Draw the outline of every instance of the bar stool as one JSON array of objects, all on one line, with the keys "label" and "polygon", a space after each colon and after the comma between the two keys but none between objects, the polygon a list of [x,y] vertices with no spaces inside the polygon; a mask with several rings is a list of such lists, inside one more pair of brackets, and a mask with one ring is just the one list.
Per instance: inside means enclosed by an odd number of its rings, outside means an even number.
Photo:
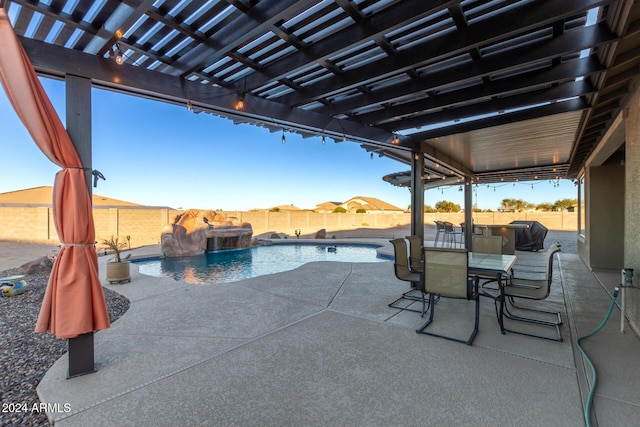
[{"label": "bar stool", "polygon": [[[439,237],[441,232],[444,233],[446,232],[444,224],[444,222],[442,221],[435,220],[434,222],[436,225],[436,234],[434,244],[435,247],[439,246],[438,245]],[[444,247],[444,245],[445,239],[443,235],[443,240],[442,242]]]},{"label": "bar stool", "polygon": [[[444,223],[445,232],[449,247],[457,247],[459,242],[462,247],[462,237],[463,235],[461,230],[450,222],[446,221]],[[458,242],[457,236],[460,236],[460,241]]]}]

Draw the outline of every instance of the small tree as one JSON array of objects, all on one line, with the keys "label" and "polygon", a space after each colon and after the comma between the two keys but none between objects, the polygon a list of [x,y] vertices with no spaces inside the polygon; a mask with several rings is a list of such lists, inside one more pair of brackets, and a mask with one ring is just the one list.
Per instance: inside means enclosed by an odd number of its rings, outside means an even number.
[{"label": "small tree", "polygon": [[359,213],[366,213],[366,209],[362,208],[358,208],[356,211],[357,215]]},{"label": "small tree", "polygon": [[450,201],[438,201],[435,206],[437,211],[440,212],[459,212],[460,210],[460,206]]},{"label": "small tree", "polygon": [[345,213],[347,212],[345,208],[341,206],[337,206],[333,211],[333,213]]},{"label": "small tree", "polygon": [[553,208],[559,210],[564,210],[576,205],[577,205],[577,199],[570,199],[566,198],[566,199],[557,200],[553,205]]},{"label": "small tree", "polygon": [[536,210],[549,211],[550,211],[554,210],[554,206],[550,203],[544,202],[546,203],[541,203],[537,205],[536,206]]},{"label": "small tree", "polygon": [[512,210],[518,212],[524,211],[524,210],[533,208],[534,206],[532,203],[523,201],[522,199],[502,199],[502,203],[506,211],[507,210]]}]

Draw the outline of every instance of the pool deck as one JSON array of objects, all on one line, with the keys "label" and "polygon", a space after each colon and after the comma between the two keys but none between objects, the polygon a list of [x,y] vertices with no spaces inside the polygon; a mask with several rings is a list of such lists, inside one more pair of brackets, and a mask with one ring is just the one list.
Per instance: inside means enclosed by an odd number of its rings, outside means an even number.
[{"label": "pool deck", "polygon": [[[109,329],[95,334],[96,373],[66,380],[68,362],[66,354],[53,365],[37,388],[41,402],[69,404],[72,411],[47,413],[56,426],[168,426],[371,425],[584,426],[583,404],[590,385],[587,370],[575,347],[575,339],[592,331],[602,320],[610,304],[610,290],[620,279],[612,272],[601,272],[605,285],[572,253],[560,253],[551,294],[545,305],[563,311],[562,342],[554,342],[513,334],[500,335],[492,301],[482,298],[480,330],[473,347],[414,333],[424,321],[419,314],[390,308],[386,305],[407,289],[407,284],[395,278],[391,263],[314,262],[291,271],[220,285],[191,285],[139,274],[133,264],[131,284],[105,286],[130,298],[131,308]],[[594,398],[595,426],[632,426],[640,419],[640,372],[637,368],[640,342],[630,331],[619,333],[620,312],[617,308],[603,330],[583,344],[598,369],[599,384]],[[443,298],[436,307],[433,330],[466,337],[472,328],[473,303]],[[151,257],[159,248],[151,246],[133,251],[136,257]],[[537,262],[542,254],[518,253],[520,259]],[[100,257],[100,271],[103,276],[107,257]]]}]

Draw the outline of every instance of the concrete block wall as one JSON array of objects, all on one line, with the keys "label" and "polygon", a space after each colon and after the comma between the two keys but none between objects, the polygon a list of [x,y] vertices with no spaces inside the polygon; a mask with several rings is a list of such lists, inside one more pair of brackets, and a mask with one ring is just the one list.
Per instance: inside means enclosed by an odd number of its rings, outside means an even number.
[{"label": "concrete block wall", "polygon": [[[132,247],[138,247],[160,243],[160,237],[163,226],[173,221],[176,215],[181,212],[177,210],[146,208],[112,208],[102,209],[98,208],[94,209],[94,219],[96,234],[96,239],[98,242],[114,235],[119,236],[121,240],[128,243]],[[130,239],[125,239],[128,235]]]},{"label": "concrete block wall", "polygon": [[0,224],[3,224],[0,228],[0,239],[11,240],[38,241],[36,240],[48,241],[52,235],[55,241],[58,241],[53,220],[51,209],[46,207],[2,207],[0,210]]},{"label": "concrete block wall", "polygon": [[[410,213],[361,214],[349,213],[339,214],[304,211],[284,212],[259,212],[225,211],[226,215],[251,224],[254,236],[270,233],[276,233],[294,236],[296,229],[300,229],[303,235],[312,235],[321,229],[326,229],[328,233],[344,230],[352,230],[364,228],[375,229],[382,229],[409,225],[411,220]],[[173,221],[179,210],[143,207],[137,208],[94,208],[94,220],[97,242],[116,234],[125,241],[128,235],[131,247],[136,247],[159,243],[162,227]],[[0,230],[0,239],[13,240],[59,242],[54,226],[51,207],[0,207],[0,220],[4,226]],[[550,229],[575,231],[577,227],[576,213],[566,212],[554,212],[550,213],[473,213],[475,224],[502,224],[517,220],[537,220]],[[430,225],[437,219],[458,224],[464,220],[464,213],[426,213],[425,224]]]}]

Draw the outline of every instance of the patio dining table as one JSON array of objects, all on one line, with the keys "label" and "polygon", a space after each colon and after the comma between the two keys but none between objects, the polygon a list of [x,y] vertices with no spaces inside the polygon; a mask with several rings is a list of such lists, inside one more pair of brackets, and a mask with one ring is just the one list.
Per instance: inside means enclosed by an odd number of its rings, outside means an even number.
[{"label": "patio dining table", "polygon": [[[503,277],[509,274],[517,259],[516,255],[502,254],[495,254],[476,252],[469,252],[468,261],[469,275],[479,275],[485,277],[495,276],[499,283]],[[415,272],[422,273],[424,272],[423,266],[424,262],[420,261],[419,266],[413,269]]]},{"label": "patio dining table", "polygon": [[469,252],[468,265],[470,274],[476,274],[484,276],[493,275],[499,280],[510,272],[517,259],[516,255],[504,254],[495,254],[476,252]]}]

